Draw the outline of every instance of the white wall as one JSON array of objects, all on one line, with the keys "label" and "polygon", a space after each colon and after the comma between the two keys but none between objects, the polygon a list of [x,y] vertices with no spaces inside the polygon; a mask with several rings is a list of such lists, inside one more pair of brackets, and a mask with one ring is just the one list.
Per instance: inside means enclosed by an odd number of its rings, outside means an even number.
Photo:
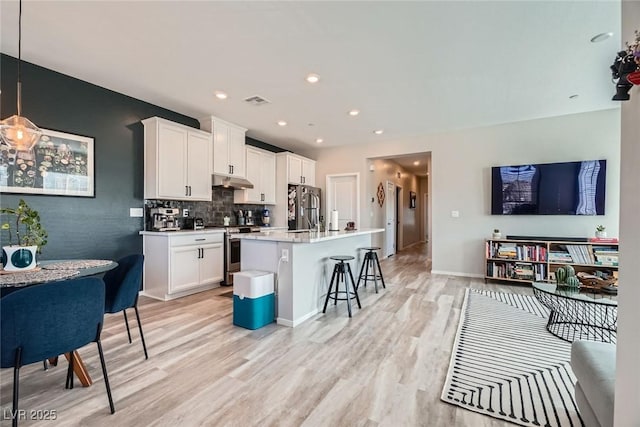
[{"label": "white wall", "polygon": [[[640,311],[638,307],[640,300],[640,287],[638,283],[640,272],[638,265],[640,258],[640,229],[639,225],[640,195],[638,188],[640,181],[640,103],[640,87],[634,86],[631,92],[631,100],[622,103],[621,129],[621,151],[622,155],[621,168],[620,245],[620,279],[617,346],[615,413],[615,427],[640,426],[640,368],[638,364],[640,352],[640,336],[637,329],[640,324]],[[640,2],[622,1],[622,40],[633,41],[633,33],[640,21]]]},{"label": "white wall", "polygon": [[[321,149],[307,155],[316,159],[316,182],[324,183],[326,174],[352,172],[360,172],[363,177],[369,173],[367,158],[381,158],[428,151],[432,152],[429,184],[432,209],[431,232],[433,272],[481,276],[483,272],[483,239],[488,238],[495,227],[501,229],[504,235],[593,236],[596,225],[604,223],[610,236],[618,236],[620,153],[620,109],[602,111],[521,122],[438,135],[431,135],[403,140],[387,140],[378,144],[352,145]],[[588,159],[607,159],[607,186],[606,215],[601,217],[553,216],[490,216],[490,166],[529,163],[557,162]],[[361,186],[361,220],[363,227],[371,226],[370,199],[375,196],[362,179]],[[460,218],[451,218],[452,209],[460,212]]]}]

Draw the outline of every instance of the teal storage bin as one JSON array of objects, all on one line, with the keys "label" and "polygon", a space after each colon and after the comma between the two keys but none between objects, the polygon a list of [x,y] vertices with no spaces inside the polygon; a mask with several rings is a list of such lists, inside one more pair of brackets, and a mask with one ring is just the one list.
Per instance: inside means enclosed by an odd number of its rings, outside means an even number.
[{"label": "teal storage bin", "polygon": [[237,295],[233,295],[233,324],[242,327],[252,330],[258,329],[274,321],[275,315],[275,294],[271,293],[257,298],[241,297]]},{"label": "teal storage bin", "polygon": [[233,324],[242,327],[253,330],[260,328],[274,321],[275,311],[274,274],[269,272],[252,270],[238,272],[234,274],[234,287],[233,291],[234,295],[233,308]]}]

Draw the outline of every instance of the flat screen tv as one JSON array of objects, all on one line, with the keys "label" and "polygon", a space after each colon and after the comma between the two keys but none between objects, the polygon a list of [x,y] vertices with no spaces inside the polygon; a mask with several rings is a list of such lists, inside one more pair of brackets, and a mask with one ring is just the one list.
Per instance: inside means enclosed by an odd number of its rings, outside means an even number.
[{"label": "flat screen tv", "polygon": [[491,207],[493,215],[605,215],[606,160],[573,161],[571,162],[492,167],[492,198]]}]

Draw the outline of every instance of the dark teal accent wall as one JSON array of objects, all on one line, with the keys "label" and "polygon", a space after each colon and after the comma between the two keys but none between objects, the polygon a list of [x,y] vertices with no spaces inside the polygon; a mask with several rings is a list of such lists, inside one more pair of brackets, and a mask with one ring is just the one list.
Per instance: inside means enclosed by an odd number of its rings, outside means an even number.
[{"label": "dark teal accent wall", "polygon": [[[5,206],[16,206],[19,199],[24,198],[32,207],[40,212],[42,222],[49,234],[49,244],[43,248],[41,259],[96,258],[116,259],[127,254],[142,252],[142,240],[138,233],[143,227],[143,218],[129,218],[129,207],[143,207],[143,127],[140,121],[148,117],[157,116],[197,128],[199,124],[197,120],[62,74],[31,64],[22,62],[22,113],[39,127],[88,136],[95,138],[95,198],[31,195],[1,194],[0,205]],[[0,118],[3,119],[16,113],[17,59],[3,54],[0,58],[1,99]],[[7,244],[6,235],[2,234],[2,243]]]}]

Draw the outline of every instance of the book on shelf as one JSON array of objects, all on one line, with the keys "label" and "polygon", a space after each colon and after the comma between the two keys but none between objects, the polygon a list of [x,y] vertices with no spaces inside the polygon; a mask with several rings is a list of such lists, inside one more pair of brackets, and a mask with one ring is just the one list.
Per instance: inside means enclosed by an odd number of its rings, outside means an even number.
[{"label": "book on shelf", "polygon": [[571,263],[573,260],[571,256],[568,252],[564,251],[550,251],[548,257],[549,262],[562,262]]},{"label": "book on shelf", "polygon": [[589,242],[598,243],[617,243],[619,242],[618,238],[612,237],[608,238],[600,237],[591,237],[590,239],[589,237]]}]

